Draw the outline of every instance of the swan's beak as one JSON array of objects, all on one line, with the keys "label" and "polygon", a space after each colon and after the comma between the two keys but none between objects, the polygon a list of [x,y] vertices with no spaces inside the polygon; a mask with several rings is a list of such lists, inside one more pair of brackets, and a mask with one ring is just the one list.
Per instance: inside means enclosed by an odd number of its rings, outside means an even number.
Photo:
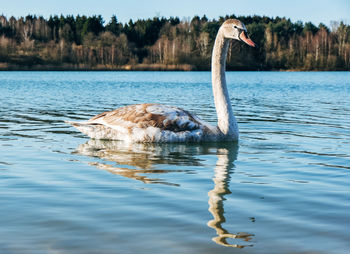
[{"label": "swan's beak", "polygon": [[240,35],[240,37],[239,35],[240,39],[250,46],[252,47],[256,47],[256,45],[249,37],[246,32],[247,31],[243,31]]}]

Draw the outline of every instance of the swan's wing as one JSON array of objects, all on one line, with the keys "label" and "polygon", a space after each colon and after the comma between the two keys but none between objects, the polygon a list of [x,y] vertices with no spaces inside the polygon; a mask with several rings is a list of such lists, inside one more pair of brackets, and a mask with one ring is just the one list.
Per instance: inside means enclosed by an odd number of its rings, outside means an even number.
[{"label": "swan's wing", "polygon": [[191,131],[198,129],[204,129],[208,127],[207,124],[194,115],[180,108],[158,104],[138,104],[136,105],[132,105],[119,108],[113,111],[105,112],[90,119],[87,123],[94,124],[102,124],[111,128],[116,129],[123,128],[131,131],[134,128],[140,128],[145,129],[149,127],[153,127],[174,132]]},{"label": "swan's wing", "polygon": [[123,140],[135,142],[179,142],[194,141],[209,140],[213,137],[218,134],[217,128],[211,126],[185,110],[175,107],[158,104],[138,104],[119,108],[113,111],[105,112],[98,115],[85,122],[68,122],[85,134],[95,139]]}]

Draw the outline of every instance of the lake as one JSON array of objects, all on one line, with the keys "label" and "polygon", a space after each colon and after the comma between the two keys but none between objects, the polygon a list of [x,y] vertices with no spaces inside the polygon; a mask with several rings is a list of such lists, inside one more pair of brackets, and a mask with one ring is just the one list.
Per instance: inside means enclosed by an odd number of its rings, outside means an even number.
[{"label": "lake", "polygon": [[210,72],[0,72],[0,253],[220,253],[349,253],[350,243],[350,72],[227,72],[228,88],[240,131],[239,143],[198,144],[127,144],[122,142],[91,140],[63,121],[88,119],[96,114],[125,105],[148,102],[169,104],[186,109],[212,124],[216,124],[216,114],[212,96]]}]

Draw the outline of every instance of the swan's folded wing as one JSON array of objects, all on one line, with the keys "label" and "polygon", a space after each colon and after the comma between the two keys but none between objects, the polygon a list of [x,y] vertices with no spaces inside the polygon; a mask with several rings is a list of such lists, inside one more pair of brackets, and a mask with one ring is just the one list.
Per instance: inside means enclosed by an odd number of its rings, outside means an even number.
[{"label": "swan's folded wing", "polygon": [[122,127],[127,129],[140,128],[145,129],[149,127],[153,127],[174,132],[191,131],[203,128],[203,127],[198,118],[192,115],[188,112],[179,108],[165,105],[155,104],[138,104],[136,105],[132,105],[119,108],[113,111],[102,113],[90,119],[88,123],[102,124],[111,128]]}]

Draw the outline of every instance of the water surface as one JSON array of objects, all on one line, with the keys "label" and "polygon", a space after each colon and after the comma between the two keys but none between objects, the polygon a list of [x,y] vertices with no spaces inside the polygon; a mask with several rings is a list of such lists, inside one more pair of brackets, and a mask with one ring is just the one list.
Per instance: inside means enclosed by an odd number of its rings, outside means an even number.
[{"label": "water surface", "polygon": [[350,72],[297,73],[275,72],[231,72],[227,74],[228,87],[240,130],[239,144],[127,144],[118,142],[92,140],[65,124],[64,120],[83,120],[104,111],[131,104],[148,102],[175,105],[195,113],[215,125],[216,118],[211,89],[209,72],[0,72],[0,253],[349,253],[350,242]]}]

